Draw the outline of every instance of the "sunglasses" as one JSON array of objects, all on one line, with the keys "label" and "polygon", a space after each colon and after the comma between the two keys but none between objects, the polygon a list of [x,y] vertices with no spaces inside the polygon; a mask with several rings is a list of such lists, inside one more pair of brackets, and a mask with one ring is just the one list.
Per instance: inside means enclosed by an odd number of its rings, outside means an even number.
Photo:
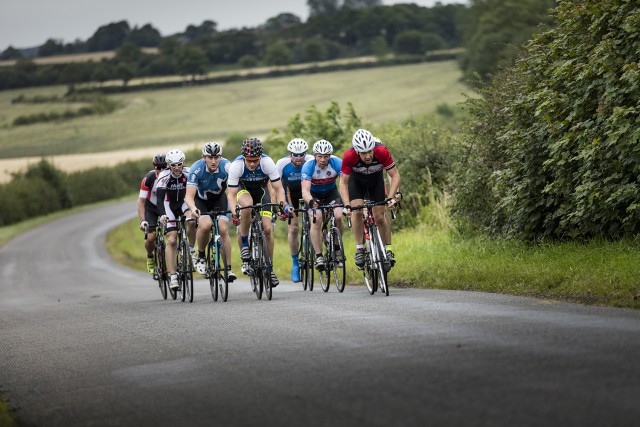
[{"label": "sunglasses", "polygon": [[169,166],[174,167],[179,167],[183,166],[183,162],[179,162],[177,163],[173,163]]},{"label": "sunglasses", "polygon": [[297,153],[291,153],[291,155],[292,157],[301,158],[305,156],[307,154],[305,153],[295,154]]}]

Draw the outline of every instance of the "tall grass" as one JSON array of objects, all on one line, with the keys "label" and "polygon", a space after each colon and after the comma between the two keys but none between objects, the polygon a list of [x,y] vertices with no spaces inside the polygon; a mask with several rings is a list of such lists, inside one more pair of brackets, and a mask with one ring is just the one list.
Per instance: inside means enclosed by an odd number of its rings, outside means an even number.
[{"label": "tall grass", "polygon": [[[451,228],[442,197],[435,195],[434,202],[422,212],[427,221],[418,227],[397,232],[393,236],[393,246],[397,261],[396,267],[388,274],[392,286],[473,291],[501,293],[590,304],[640,309],[640,278],[637,267],[640,263],[640,242],[633,240],[611,242],[605,241],[530,244],[513,241],[497,240],[484,237],[462,238]],[[139,270],[145,270],[145,253],[137,219],[119,226],[110,232],[107,243],[111,255],[124,264]],[[287,224],[279,222],[276,226],[276,248],[274,256],[275,271],[282,280],[289,280],[291,260],[286,237]],[[347,278],[349,285],[362,285],[362,276],[353,263],[355,244],[351,230],[346,228],[344,240],[347,257]],[[238,265],[239,258],[234,236],[232,236],[234,265]]]}]

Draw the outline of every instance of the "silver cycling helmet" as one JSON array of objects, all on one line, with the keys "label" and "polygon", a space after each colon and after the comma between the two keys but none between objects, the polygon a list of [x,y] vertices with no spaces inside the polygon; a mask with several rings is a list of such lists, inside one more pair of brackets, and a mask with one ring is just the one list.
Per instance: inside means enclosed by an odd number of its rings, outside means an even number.
[{"label": "silver cycling helmet", "polygon": [[202,151],[203,156],[215,156],[222,155],[222,147],[219,143],[215,142],[208,142],[203,146]]},{"label": "silver cycling helmet", "polygon": [[362,129],[358,129],[354,134],[352,140],[352,145],[356,152],[367,152],[372,150],[375,146],[375,141],[373,136],[368,130]]},{"label": "silver cycling helmet", "polygon": [[308,151],[308,144],[304,139],[300,138],[294,138],[288,143],[287,148],[288,151],[294,154],[300,154],[304,153]]},{"label": "silver cycling helmet", "polygon": [[323,139],[316,141],[313,146],[313,154],[331,155],[333,152],[333,148],[332,144],[328,141]]},{"label": "silver cycling helmet", "polygon": [[165,156],[166,162],[170,165],[177,163],[183,163],[185,159],[185,155],[181,150],[177,149],[173,149],[173,150],[168,151]]}]

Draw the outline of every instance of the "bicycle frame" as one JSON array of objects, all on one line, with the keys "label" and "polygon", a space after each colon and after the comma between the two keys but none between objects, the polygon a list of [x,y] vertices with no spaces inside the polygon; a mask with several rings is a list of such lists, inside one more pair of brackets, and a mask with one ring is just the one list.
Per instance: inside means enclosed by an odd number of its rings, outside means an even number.
[{"label": "bicycle frame", "polygon": [[[302,214],[302,230],[300,234],[300,242],[298,250],[298,256],[301,275],[301,279],[303,286],[303,291],[308,289],[313,292],[315,253],[312,246],[310,233],[311,223],[307,209],[301,208],[297,209],[294,209],[294,212]],[[300,206],[304,206],[305,202],[300,198]],[[315,223],[315,211],[313,211],[313,220]]]},{"label": "bicycle frame", "polygon": [[[325,249],[324,255],[325,261],[325,266],[324,271],[319,272],[321,287],[325,293],[329,290],[332,272],[333,274],[337,290],[343,293],[346,279],[346,271],[344,265],[344,247],[342,237],[339,229],[336,224],[334,209],[343,207],[343,204],[330,204],[317,207],[323,211],[322,237],[323,245]],[[340,250],[340,255],[337,254]]]},{"label": "bicycle frame", "polygon": [[207,270],[205,276],[209,281],[212,297],[214,301],[218,301],[218,292],[221,296],[224,303],[228,298],[228,269],[225,251],[219,230],[219,221],[218,216],[231,213],[230,209],[225,211],[214,211],[201,213],[211,217],[212,221],[212,225],[210,229],[210,236],[206,254],[207,266]]},{"label": "bicycle frame", "polygon": [[268,245],[263,232],[262,217],[260,212],[268,208],[279,207],[279,204],[270,203],[245,206],[236,206],[236,214],[245,209],[251,209],[251,213],[252,217],[249,232],[249,246],[251,257],[249,261],[249,269],[248,273],[252,287],[258,299],[262,298],[263,289],[266,294],[268,300],[272,300],[272,283],[271,281],[272,261],[269,256],[269,252]]}]

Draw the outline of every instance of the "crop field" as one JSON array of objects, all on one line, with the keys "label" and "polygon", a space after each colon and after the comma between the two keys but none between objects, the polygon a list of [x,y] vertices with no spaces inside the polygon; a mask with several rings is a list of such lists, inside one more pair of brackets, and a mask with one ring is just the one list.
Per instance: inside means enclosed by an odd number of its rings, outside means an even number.
[{"label": "crop field", "polygon": [[146,147],[192,146],[208,140],[225,140],[229,134],[266,135],[274,128],[283,128],[293,115],[303,112],[312,104],[323,110],[334,100],[343,108],[351,101],[359,116],[367,122],[377,123],[405,119],[410,116],[432,112],[439,105],[445,103],[452,105],[463,99],[462,93],[469,91],[459,80],[461,74],[454,60],[419,64],[314,74],[168,89],[127,93],[109,96],[122,105],[114,113],[98,116],[89,116],[65,121],[16,126],[11,125],[15,117],[48,111],[61,111],[74,108],[67,104],[12,104],[11,100],[21,95],[28,98],[41,95],[65,94],[65,86],[0,92],[0,155],[1,159],[88,153],[95,153]]}]

